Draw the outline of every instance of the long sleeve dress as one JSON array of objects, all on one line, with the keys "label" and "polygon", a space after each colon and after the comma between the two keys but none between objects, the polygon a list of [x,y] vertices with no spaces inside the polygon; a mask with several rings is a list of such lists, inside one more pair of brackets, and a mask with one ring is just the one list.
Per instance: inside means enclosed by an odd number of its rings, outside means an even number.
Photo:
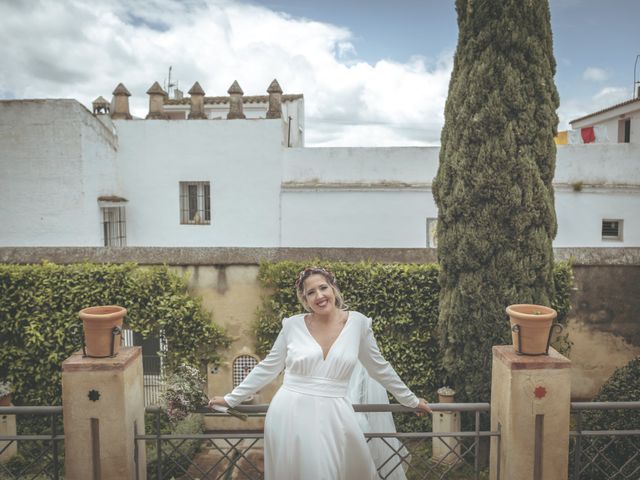
[{"label": "long sleeve dress", "polygon": [[266,480],[373,480],[379,478],[364,436],[358,424],[352,405],[346,397],[348,383],[357,361],[361,362],[371,377],[378,381],[403,405],[416,408],[419,401],[380,353],[371,328],[371,320],[358,312],[349,312],[347,320],[341,332],[324,358],[322,349],[307,328],[303,314],[287,318],[270,352],[231,393],[223,397],[232,408],[273,380],[284,368],[285,372],[282,386],[272,400],[265,419],[264,464]]}]

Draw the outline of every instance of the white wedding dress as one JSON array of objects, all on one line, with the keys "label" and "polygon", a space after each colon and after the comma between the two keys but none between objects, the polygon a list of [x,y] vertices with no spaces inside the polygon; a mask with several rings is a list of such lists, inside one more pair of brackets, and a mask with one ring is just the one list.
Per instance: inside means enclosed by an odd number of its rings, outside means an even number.
[{"label": "white wedding dress", "polygon": [[372,332],[370,319],[357,312],[349,312],[346,324],[324,359],[321,348],[306,327],[303,314],[287,318],[269,354],[254,368],[240,385],[223,398],[233,408],[272,381],[284,369],[284,383],[271,402],[265,421],[264,464],[266,480],[371,480],[379,478],[370,452],[350,401],[346,398],[349,379],[359,359],[368,374],[386,388],[403,405],[415,408],[420,401],[404,384],[388,362],[381,355]]}]

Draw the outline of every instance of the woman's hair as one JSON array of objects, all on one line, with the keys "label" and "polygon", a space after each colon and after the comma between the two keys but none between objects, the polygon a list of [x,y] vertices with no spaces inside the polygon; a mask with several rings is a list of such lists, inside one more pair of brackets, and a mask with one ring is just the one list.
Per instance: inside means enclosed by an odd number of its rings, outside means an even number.
[{"label": "woman's hair", "polygon": [[347,308],[342,295],[337,285],[335,277],[329,270],[319,267],[307,267],[300,272],[296,280],[295,285],[297,297],[299,301],[307,312],[312,312],[305,297],[304,290],[304,283],[310,276],[315,274],[322,275],[328,284],[332,288],[335,298],[335,304],[337,308],[344,310]]}]

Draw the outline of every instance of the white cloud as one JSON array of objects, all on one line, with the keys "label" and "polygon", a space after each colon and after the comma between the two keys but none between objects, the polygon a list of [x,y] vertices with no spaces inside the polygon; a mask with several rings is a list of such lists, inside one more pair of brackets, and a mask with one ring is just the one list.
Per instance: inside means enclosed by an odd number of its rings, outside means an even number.
[{"label": "white cloud", "polygon": [[583,73],[582,78],[586,80],[597,82],[601,82],[605,81],[610,78],[610,74],[605,70],[601,68],[595,67],[587,67]]},{"label": "white cloud", "polygon": [[145,92],[154,81],[164,82],[170,64],[182,90],[188,90],[197,79],[208,95],[224,95],[233,81],[237,79],[246,94],[264,94],[272,78],[277,78],[286,93],[305,93],[307,139],[308,145],[409,145],[438,143],[452,62],[453,51],[443,54],[443,58],[430,64],[419,56],[404,64],[382,59],[373,65],[358,60],[350,31],[341,27],[275,12],[263,7],[227,0],[147,0],[131,2],[116,0],[96,2],[42,0],[35,9],[27,6],[31,2],[0,2],[0,17],[4,20],[0,33],[0,55],[4,60],[0,76],[0,95],[18,98],[76,98],[87,106],[99,95],[109,98],[116,85],[122,81],[133,95],[130,99],[132,112],[140,117],[146,115],[148,98]]},{"label": "white cloud", "polygon": [[566,130],[571,128],[569,122],[573,120],[609,107],[621,102],[629,99],[629,90],[622,87],[604,87],[590,98],[582,99],[578,99],[572,98],[562,102],[558,110],[559,118],[559,130]]}]

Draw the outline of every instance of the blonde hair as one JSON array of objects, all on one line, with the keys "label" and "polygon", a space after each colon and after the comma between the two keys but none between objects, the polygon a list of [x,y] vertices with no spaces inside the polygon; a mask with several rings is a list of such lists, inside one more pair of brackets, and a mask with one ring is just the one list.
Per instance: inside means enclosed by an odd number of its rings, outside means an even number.
[{"label": "blonde hair", "polygon": [[337,285],[335,277],[331,272],[326,269],[319,267],[308,267],[300,272],[295,283],[296,293],[298,299],[305,311],[310,312],[312,311],[306,299],[304,291],[304,282],[311,276],[317,274],[323,276],[327,283],[331,287],[335,297],[335,306],[339,309],[346,310],[347,306],[341,293]]}]

